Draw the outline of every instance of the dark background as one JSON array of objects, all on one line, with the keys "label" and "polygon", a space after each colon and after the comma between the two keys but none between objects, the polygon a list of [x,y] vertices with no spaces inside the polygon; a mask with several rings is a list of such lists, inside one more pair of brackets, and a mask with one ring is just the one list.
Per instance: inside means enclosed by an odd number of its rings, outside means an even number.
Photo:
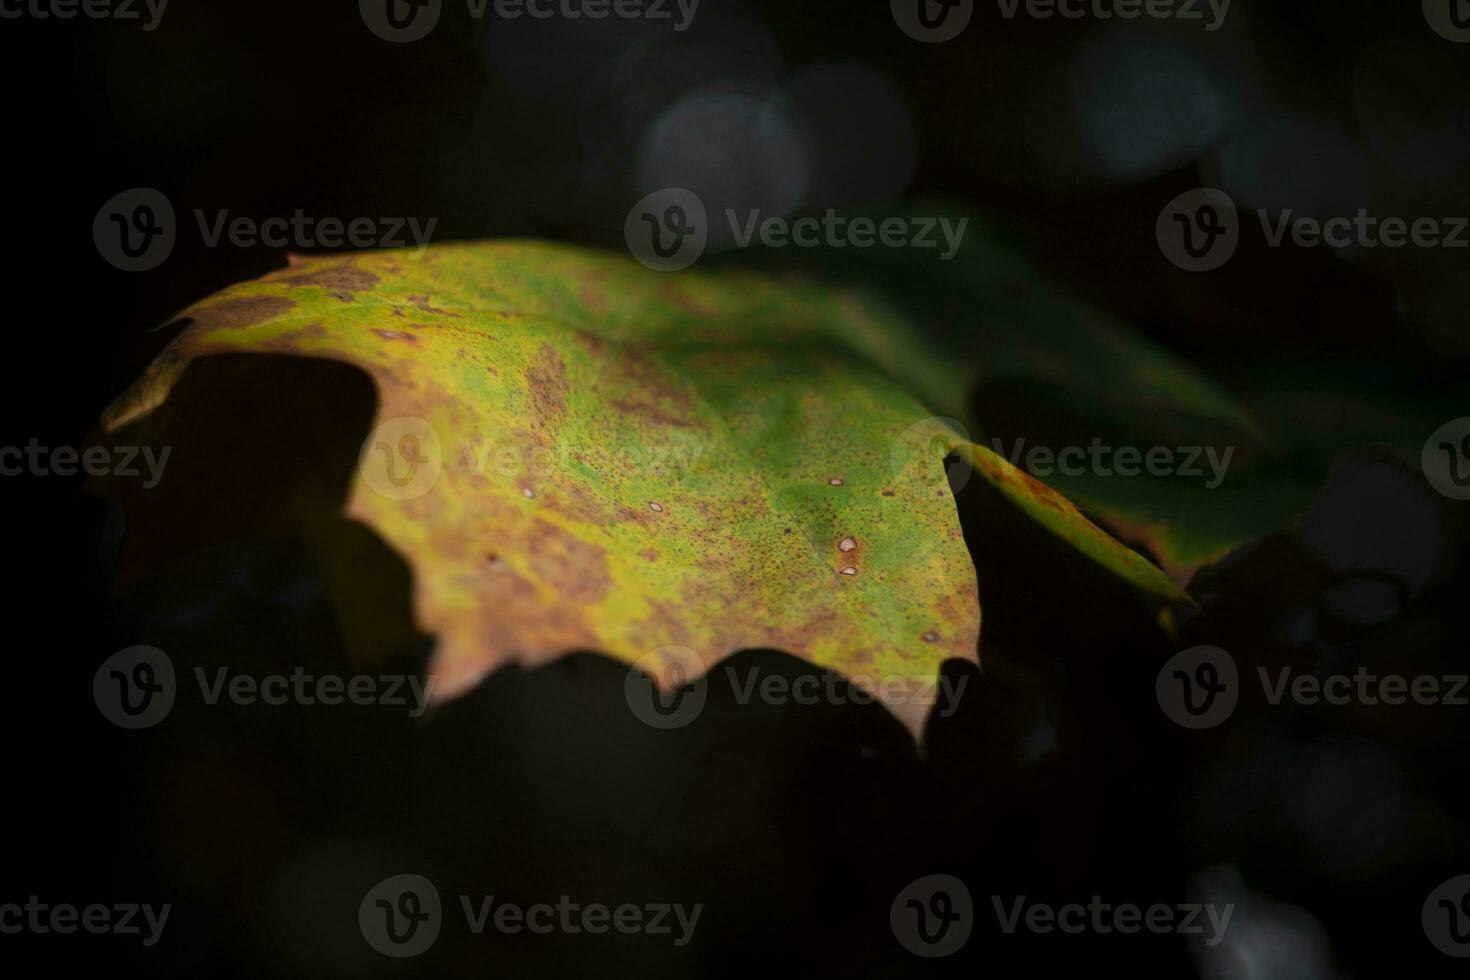
[{"label": "dark background", "polygon": [[[649,936],[444,940],[407,973],[700,976],[787,970],[818,975],[1062,976],[1098,967],[1135,976],[1201,976],[1186,944],[1170,938],[1000,936],[985,895],[1176,902],[1199,889],[1254,904],[1219,977],[1447,976],[1457,964],[1428,948],[1417,919],[1424,895],[1447,876],[1469,872],[1464,716],[1244,712],[1228,733],[1189,738],[1157,712],[1151,676],[1172,647],[1132,599],[1081,562],[1027,538],[974,480],[959,497],[986,607],[984,675],[956,717],[933,727],[924,759],[882,710],[736,707],[717,689],[701,725],[661,738],[626,714],[620,665],[590,653],[530,674],[508,669],[422,727],[365,710],[345,718],[296,709],[183,714],[149,733],[121,733],[99,718],[87,693],[97,662],[141,641],[167,648],[177,663],[340,664],[342,629],[299,541],[240,536],[118,598],[105,588],[119,518],[72,481],[32,480],[15,509],[9,804],[1,900],[174,902],[163,944],[145,952],[121,937],[0,937],[0,957],[92,958],[125,975],[376,975],[397,965],[363,955],[350,918],[365,881],[421,867],[441,888],[540,900],[704,902],[705,914],[688,949]],[[17,439],[80,445],[101,410],[170,338],[159,326],[191,301],[282,264],[272,249],[205,248],[189,214],[437,217],[436,241],[535,235],[618,249],[627,208],[656,187],[683,182],[718,207],[872,207],[933,198],[1003,215],[1051,274],[1227,382],[1264,357],[1312,364],[1351,354],[1407,367],[1435,392],[1464,379],[1469,341],[1464,253],[1334,256],[1328,250],[1268,249],[1251,221],[1235,261],[1208,276],[1174,270],[1153,241],[1154,217],[1180,191],[1216,183],[1250,206],[1456,216],[1470,207],[1470,49],[1430,33],[1416,3],[1235,3],[1222,31],[1182,23],[1006,20],[983,2],[962,39],[922,46],[901,34],[884,4],[704,1],[686,35],[658,25],[475,22],[453,1],[427,40],[392,46],[366,31],[354,3],[206,4],[173,0],[156,32],[113,22],[0,21],[10,53],[11,263]],[[1205,608],[1181,640],[1222,643],[1246,666],[1269,657],[1463,671],[1467,575],[1461,566],[1366,626],[1333,614],[1311,545],[1287,533],[1200,575],[1193,590]],[[958,955],[931,963],[905,953],[888,928],[888,903],[909,880],[938,871],[964,878],[977,900],[977,932]],[[112,194],[141,185],[164,191],[180,215],[179,245],[160,269],[124,274],[102,261],[91,238],[92,217]],[[1354,489],[1390,464],[1370,459],[1338,472],[1312,527],[1344,535],[1406,501]],[[228,390],[237,418],[264,416],[270,391]],[[371,391],[350,391],[330,411],[370,419]],[[740,654],[792,676],[808,668],[779,653]],[[1056,741],[1038,760],[1023,749],[1041,725]],[[426,638],[401,650],[404,665],[423,663]],[[372,572],[402,577],[384,552]]]}]

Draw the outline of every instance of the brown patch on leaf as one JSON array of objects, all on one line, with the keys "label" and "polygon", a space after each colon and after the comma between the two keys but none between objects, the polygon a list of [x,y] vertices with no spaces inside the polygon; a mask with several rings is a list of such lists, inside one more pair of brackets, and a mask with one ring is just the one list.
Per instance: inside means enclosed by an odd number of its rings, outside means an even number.
[{"label": "brown patch on leaf", "polygon": [[205,329],[219,328],[234,329],[251,326],[281,316],[295,306],[294,301],[282,297],[270,296],[248,296],[224,300],[209,306],[191,311],[192,318]]},{"label": "brown patch on leaf", "polygon": [[529,562],[536,574],[547,587],[578,603],[597,603],[609,593],[611,583],[606,564],[606,552],[602,547],[582,540],[558,526],[538,518],[532,525],[529,540],[530,549]]},{"label": "brown patch on leaf", "polygon": [[838,611],[833,608],[823,608],[816,611],[813,616],[796,629],[776,631],[772,645],[794,651],[809,650],[821,638],[833,635],[840,625]]},{"label": "brown patch on leaf", "polygon": [[426,295],[411,295],[407,297],[408,301],[421,311],[431,314],[456,318],[460,318],[460,314],[432,306],[430,302],[430,297]]},{"label": "brown patch on leaf", "polygon": [[578,292],[579,300],[589,313],[595,315],[603,313],[606,307],[606,300],[604,290],[600,285],[585,282],[580,285]]},{"label": "brown patch on leaf", "polygon": [[307,342],[323,340],[329,335],[325,327],[321,322],[313,322],[308,325],[273,336],[261,344],[266,349],[287,353],[297,353]]},{"label": "brown patch on leaf", "polygon": [[565,510],[574,518],[584,523],[600,526],[610,523],[610,510],[593,492],[576,480],[567,480],[559,489],[559,497],[564,494]]},{"label": "brown patch on leaf", "polygon": [[607,347],[607,341],[598,334],[579,328],[573,328],[573,332],[577,341],[581,343],[594,360],[600,360]]},{"label": "brown patch on leaf", "polygon": [[542,429],[559,424],[565,414],[567,387],[566,367],[561,357],[552,347],[543,343],[526,371],[529,392],[536,424]]},{"label": "brown patch on leaf", "polygon": [[667,426],[686,427],[690,424],[684,419],[664,412],[658,405],[650,401],[626,399],[618,399],[610,402],[611,406],[623,414],[635,416],[648,421]]},{"label": "brown patch on leaf", "polygon": [[1044,483],[1038,480],[1023,470],[981,457],[977,463],[1000,484],[1018,487],[1035,498],[1046,507],[1065,515],[1072,515],[1077,513],[1076,509],[1063,497]]},{"label": "brown patch on leaf", "polygon": [[691,398],[688,389],[672,378],[667,370],[654,360],[631,348],[622,348],[606,362],[608,369],[627,383],[628,389],[644,393],[648,404],[657,405],[660,401],[669,404],[674,412],[688,414],[691,409]]},{"label": "brown patch on leaf", "polygon": [[645,509],[636,508],[623,504],[617,508],[618,516],[625,522],[630,522],[646,526],[650,524],[654,516],[651,512]]},{"label": "brown patch on leaf", "polygon": [[358,267],[349,259],[337,263],[318,267],[291,275],[276,274],[265,277],[265,281],[280,282],[294,288],[310,286],[320,288],[336,294],[350,294],[374,289],[379,279],[375,273]]},{"label": "brown patch on leaf", "polygon": [[[694,648],[699,642],[684,624],[684,613],[679,609],[659,599],[648,599],[648,605],[651,612],[650,616],[636,622],[635,627],[638,635],[658,644]],[[686,677],[686,682],[694,678]]]}]

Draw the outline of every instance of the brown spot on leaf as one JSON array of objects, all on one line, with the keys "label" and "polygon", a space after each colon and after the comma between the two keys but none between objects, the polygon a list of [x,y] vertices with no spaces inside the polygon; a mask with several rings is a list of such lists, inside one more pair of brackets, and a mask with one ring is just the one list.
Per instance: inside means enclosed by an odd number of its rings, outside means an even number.
[{"label": "brown spot on leaf", "polygon": [[192,311],[191,316],[205,328],[221,328],[232,329],[246,327],[281,316],[295,306],[294,301],[282,297],[270,296],[248,296],[224,300],[207,307]]},{"label": "brown spot on leaf", "polygon": [[573,480],[565,480],[558,484],[557,491],[550,499],[557,505],[557,509],[567,514],[576,521],[599,526],[611,523],[610,509],[597,495],[579,481]]},{"label": "brown spot on leaf", "polygon": [[265,277],[267,281],[281,282],[293,288],[306,287],[317,287],[333,293],[351,294],[374,289],[379,277],[373,272],[357,267],[352,260],[347,259],[288,275],[277,274]]},{"label": "brown spot on leaf", "polygon": [[634,415],[649,421],[668,426],[686,427],[689,423],[683,418],[665,412],[657,404],[645,400],[617,399],[610,402],[611,406],[620,412],[627,415]]},{"label": "brown spot on leaf", "polygon": [[328,335],[326,328],[320,322],[313,322],[300,328],[283,332],[264,340],[261,345],[265,349],[287,353],[298,353],[307,342],[324,340]]},{"label": "brown spot on leaf", "polygon": [[591,314],[600,314],[604,312],[606,307],[606,300],[604,290],[600,284],[582,283],[578,292],[579,299]]},{"label": "brown spot on leaf", "polygon": [[556,525],[538,518],[531,527],[529,561],[538,576],[546,586],[577,602],[594,603],[603,599],[609,591],[611,584],[606,565],[606,552],[602,547],[582,540]]},{"label": "brown spot on leaf", "polygon": [[664,404],[670,407],[661,410],[667,413],[676,413],[676,418],[690,414],[692,401],[688,388],[677,381],[656,361],[629,347],[619,347],[615,356],[604,361],[607,370],[624,383],[625,390],[640,392],[645,395],[645,404]]},{"label": "brown spot on leaf", "polygon": [[648,526],[654,519],[647,510],[626,505],[618,505],[617,512],[622,521]]},{"label": "brown spot on leaf", "polygon": [[567,392],[566,367],[561,357],[552,347],[543,343],[526,371],[527,383],[537,427],[542,429],[559,424],[565,413],[565,400]]},{"label": "brown spot on leaf", "polygon": [[443,309],[437,308],[431,305],[429,296],[425,295],[411,295],[407,297],[410,302],[421,311],[432,314],[450,317],[459,318],[460,314]]}]

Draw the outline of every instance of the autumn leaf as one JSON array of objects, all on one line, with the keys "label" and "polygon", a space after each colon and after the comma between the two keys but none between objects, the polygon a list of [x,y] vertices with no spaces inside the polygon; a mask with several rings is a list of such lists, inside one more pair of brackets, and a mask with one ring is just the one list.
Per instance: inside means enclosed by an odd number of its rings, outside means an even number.
[{"label": "autumn leaf", "polygon": [[904,317],[869,295],[740,271],[658,274],[622,257],[544,243],[494,242],[438,246],[415,258],[402,251],[293,259],[288,269],[225,290],[183,312],[190,324],[103,419],[113,432],[165,406],[187,421],[190,407],[168,401],[189,364],[210,355],[266,353],[338,360],[362,369],[375,383],[380,401],[346,499],[346,514],[374,529],[411,568],[415,618],[437,640],[433,666],[439,698],[461,692],[504,663],[538,664],[573,650],[591,649],[646,667],[665,685],[687,679],[743,647],[779,647],[844,675],[881,698],[917,733],[941,662],[948,657],[976,661],[981,604],[944,465],[951,452],[965,459],[1028,517],[1157,599],[1184,598],[1158,569],[1093,526],[1066,500],[964,435],[965,374],[932,352]]}]

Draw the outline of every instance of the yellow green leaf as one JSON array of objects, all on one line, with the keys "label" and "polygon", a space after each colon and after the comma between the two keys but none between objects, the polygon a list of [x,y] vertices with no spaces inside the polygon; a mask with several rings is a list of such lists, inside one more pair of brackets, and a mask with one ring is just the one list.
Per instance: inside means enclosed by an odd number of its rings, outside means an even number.
[{"label": "yellow green leaf", "polygon": [[104,417],[112,431],[161,406],[190,361],[214,354],[269,353],[328,358],[357,366],[375,381],[380,401],[373,430],[364,441],[345,509],[400,553],[413,573],[413,607],[421,628],[437,637],[433,670],[440,698],[463,690],[506,662],[534,664],[583,648],[646,665],[667,684],[667,664],[698,671],[745,647],[776,647],[838,672],[883,698],[916,732],[943,659],[977,660],[981,602],[944,468],[945,455],[958,450],[1029,517],[1147,592],[1176,602],[1183,597],[1159,570],[1094,527],[1063,498],[959,434],[940,414],[962,415],[965,378],[927,348],[904,319],[868,296],[741,271],[661,275],[621,257],[542,243],[495,242],[437,246],[420,255],[389,252],[293,259],[289,268],[225,290],[184,311],[191,324]]}]

